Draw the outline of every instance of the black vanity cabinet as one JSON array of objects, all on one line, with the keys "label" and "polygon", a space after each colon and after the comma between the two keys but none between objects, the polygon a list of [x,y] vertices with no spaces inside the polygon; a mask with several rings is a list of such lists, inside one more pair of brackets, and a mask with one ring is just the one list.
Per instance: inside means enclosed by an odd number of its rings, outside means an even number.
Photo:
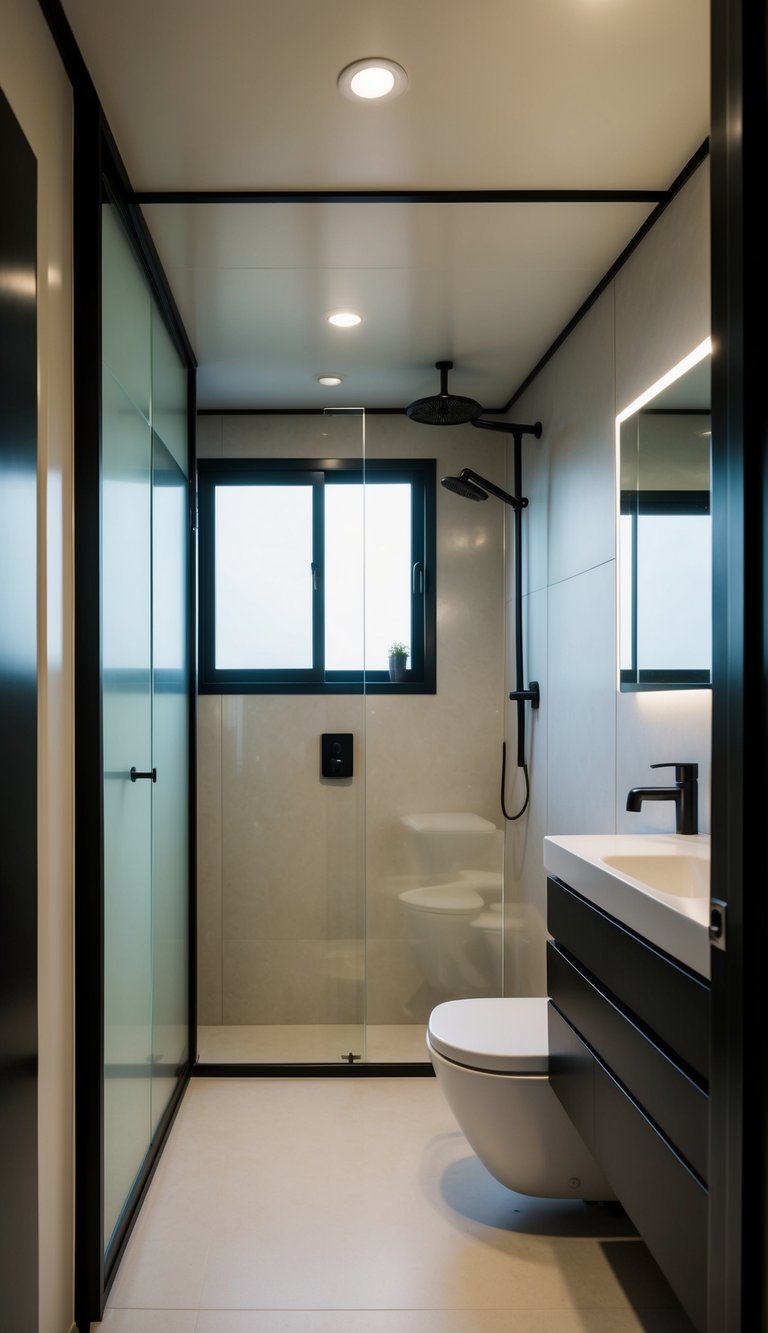
[{"label": "black vanity cabinet", "polygon": [[603,1169],[616,1194],[698,1329],[706,1327],[708,1100],[710,987],[706,980],[658,949],[556,878],[548,878],[548,968],[550,1079],[556,1094]]}]

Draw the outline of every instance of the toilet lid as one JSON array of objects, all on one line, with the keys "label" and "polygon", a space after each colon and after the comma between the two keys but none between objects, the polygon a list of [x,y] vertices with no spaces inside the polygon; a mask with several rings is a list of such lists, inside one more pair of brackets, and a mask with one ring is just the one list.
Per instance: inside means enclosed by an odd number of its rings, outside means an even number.
[{"label": "toilet lid", "polygon": [[474,915],[482,911],[484,904],[482,897],[469,886],[465,881],[432,886],[426,886],[404,891],[399,896],[400,901],[418,908],[423,911],[439,913]]},{"label": "toilet lid", "polygon": [[433,1009],[428,1022],[429,1041],[436,1052],[459,1064],[484,1071],[535,1074],[546,1074],[548,1070],[548,1037],[547,1014],[548,1001],[546,996],[530,998],[475,998],[443,1002]]}]

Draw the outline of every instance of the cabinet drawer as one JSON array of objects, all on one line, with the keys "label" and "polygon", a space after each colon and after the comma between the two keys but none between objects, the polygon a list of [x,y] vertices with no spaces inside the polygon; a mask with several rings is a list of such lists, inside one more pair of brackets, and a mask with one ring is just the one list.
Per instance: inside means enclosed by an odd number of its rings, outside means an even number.
[{"label": "cabinet drawer", "polygon": [[549,1010],[550,1078],[553,1087],[622,1203],[697,1329],[704,1333],[706,1326],[707,1221],[708,1191],[638,1106],[550,1002]]},{"label": "cabinet drawer", "polygon": [[681,1155],[706,1182],[708,1172],[708,1098],[706,1092],[657,1045],[650,1035],[629,1019],[593,981],[589,979],[553,944],[549,942],[547,949],[548,989],[552,1001],[627,1090],[640,1104]]},{"label": "cabinet drawer", "polygon": [[597,1158],[598,1150],[595,1138],[595,1108],[594,1071],[596,1062],[593,1054],[550,1000],[548,1011],[549,1076],[550,1084],[572,1122],[593,1154]]},{"label": "cabinet drawer", "polygon": [[595,1114],[596,1156],[620,1200],[695,1325],[703,1333],[706,1328],[708,1192],[602,1065],[595,1061]]},{"label": "cabinet drawer", "polygon": [[601,985],[614,996],[700,1076],[706,1081],[709,1075],[710,989],[706,982],[645,941],[556,879],[548,877],[548,931],[560,947],[576,958],[586,971],[599,978]]}]

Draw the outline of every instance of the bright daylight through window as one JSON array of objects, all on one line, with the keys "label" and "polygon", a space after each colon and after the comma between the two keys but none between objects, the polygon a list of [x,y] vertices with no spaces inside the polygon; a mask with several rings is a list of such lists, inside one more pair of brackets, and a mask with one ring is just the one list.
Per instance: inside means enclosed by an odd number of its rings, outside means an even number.
[{"label": "bright daylight through window", "polygon": [[[250,692],[288,690],[296,692],[434,691],[434,461],[426,460],[352,462],[327,460],[293,462],[200,463],[200,688],[205,692]],[[394,644],[407,646],[407,669],[392,675],[389,659]]]}]

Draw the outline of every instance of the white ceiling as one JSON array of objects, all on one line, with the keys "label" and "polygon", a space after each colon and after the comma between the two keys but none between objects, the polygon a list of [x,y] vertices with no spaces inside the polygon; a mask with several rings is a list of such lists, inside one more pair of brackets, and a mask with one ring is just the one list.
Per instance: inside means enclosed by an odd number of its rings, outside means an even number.
[{"label": "white ceiling", "polygon": [[[136,190],[665,190],[708,133],[708,4],[703,0],[286,0],[64,0],[64,6]],[[493,407],[503,404],[608,269],[650,211],[650,204],[326,203],[145,204],[143,209],[199,362],[198,402],[207,407],[401,406],[438,389],[437,359],[454,359],[450,388]],[[406,67],[410,85],[401,99],[379,104],[354,104],[339,95],[335,79],[345,64],[367,55],[388,56]],[[335,332],[323,320],[329,309],[350,305],[365,317],[358,330]],[[326,372],[345,375],[339,389],[321,389],[313,377]]]}]

